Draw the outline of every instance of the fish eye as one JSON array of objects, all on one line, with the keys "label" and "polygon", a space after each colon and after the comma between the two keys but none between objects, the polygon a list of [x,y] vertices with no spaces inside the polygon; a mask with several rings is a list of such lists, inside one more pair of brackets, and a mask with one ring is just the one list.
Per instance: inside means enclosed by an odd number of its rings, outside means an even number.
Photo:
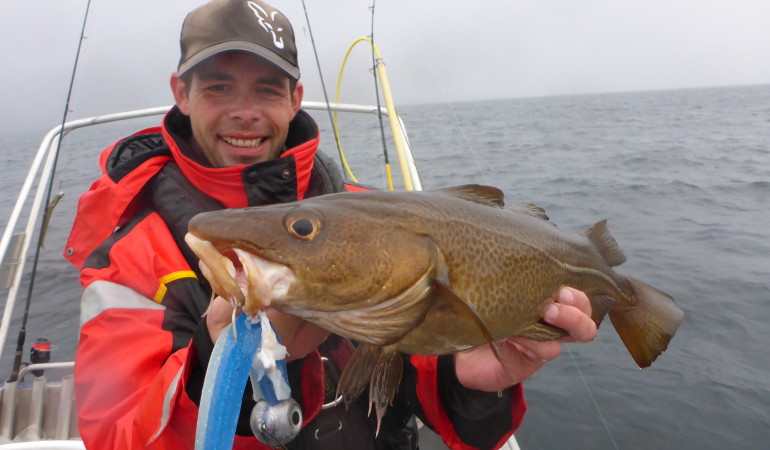
[{"label": "fish eye", "polygon": [[305,218],[298,218],[289,222],[287,228],[290,234],[297,238],[304,240],[309,240],[313,239],[319,230],[318,224],[316,220]]},{"label": "fish eye", "polygon": [[305,237],[311,234],[313,230],[313,225],[309,220],[305,219],[299,219],[291,224],[292,229],[297,235]]}]

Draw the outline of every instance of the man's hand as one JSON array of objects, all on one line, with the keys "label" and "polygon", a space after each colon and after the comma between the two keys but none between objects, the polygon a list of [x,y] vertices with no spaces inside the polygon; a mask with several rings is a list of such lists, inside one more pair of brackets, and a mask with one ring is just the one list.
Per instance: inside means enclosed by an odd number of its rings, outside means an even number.
[{"label": "man's hand", "polygon": [[547,323],[567,331],[569,335],[555,341],[535,341],[531,339],[519,337],[511,337],[501,342],[503,361],[502,366],[488,345],[455,354],[455,368],[458,380],[467,388],[491,392],[502,390],[529,378],[547,362],[554,359],[561,353],[561,342],[589,342],[596,336],[597,328],[590,316],[592,308],[587,297],[583,292],[570,288],[562,288],[558,293],[558,299],[545,309],[543,317]]},{"label": "man's hand", "polygon": [[[281,313],[269,307],[266,312],[269,319],[275,328],[282,343],[288,350],[287,362],[304,357],[310,353],[328,337],[329,332],[296,316]],[[231,322],[233,315],[233,308],[229,302],[222,297],[216,296],[212,302],[205,319],[211,340],[215,343],[223,331]]]}]

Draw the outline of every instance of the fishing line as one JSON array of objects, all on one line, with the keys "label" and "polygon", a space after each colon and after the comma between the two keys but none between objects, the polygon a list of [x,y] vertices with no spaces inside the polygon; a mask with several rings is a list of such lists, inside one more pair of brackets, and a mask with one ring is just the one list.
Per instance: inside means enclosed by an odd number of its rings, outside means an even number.
[{"label": "fishing line", "polygon": [[[263,422],[260,427],[260,433],[262,434],[263,438],[263,442],[271,442],[263,437],[266,433],[272,440],[272,442],[278,442],[280,446],[281,449],[287,450],[287,448],[284,443],[279,440],[267,427]],[[274,447],[276,446],[271,446]]]},{"label": "fishing line", "polygon": [[[433,77],[436,81],[435,85],[439,90],[443,98],[443,102],[447,105],[450,111],[452,118],[456,125],[456,127],[460,132],[466,147],[469,149],[472,158],[481,174],[485,184],[490,185],[490,184],[483,167],[463,127],[458,115],[444,90],[434,66],[434,64],[428,64],[429,69]],[[424,61],[431,61],[430,54],[426,53],[423,45],[417,45],[422,55]],[[405,20],[411,29],[413,34],[416,34],[414,28],[409,20]],[[408,13],[403,11],[403,5],[401,17],[406,18],[410,17]],[[422,40],[416,38],[415,42],[423,43]]]},{"label": "fishing line", "polygon": [[[323,93],[332,130],[336,129],[335,128],[330,104],[325,86],[324,80],[318,55],[306,6],[305,0],[302,0],[302,4],[310,37],[314,55],[315,58]],[[344,161],[344,156],[342,152],[341,145],[337,134],[333,132],[334,137],[340,159]]]},{"label": "fishing line", "polygon": [[[11,375],[8,381],[13,382],[17,381],[19,372],[21,367],[21,362],[26,336],[26,330],[37,268],[39,260],[42,240],[46,230],[46,225],[49,220],[49,216],[53,212],[52,208],[43,208],[43,219],[41,224],[37,242],[35,255],[32,268],[31,275],[21,328],[19,332],[14,362]],[[90,8],[91,0],[87,0],[85,12],[76,54],[73,66],[64,112],[62,118],[60,129],[60,133],[50,175],[48,181],[45,205],[51,204],[51,197],[57,165],[63,139],[63,132],[66,122],[81,50],[86,26]]]},{"label": "fishing line", "polygon": [[565,343],[564,347],[566,347],[569,353],[574,365],[576,368],[580,378],[582,381],[589,395],[591,401],[594,406],[605,429],[615,449],[620,450],[616,442],[612,433],[609,428],[608,424],[603,415],[591,391],[583,374],[569,345]]}]

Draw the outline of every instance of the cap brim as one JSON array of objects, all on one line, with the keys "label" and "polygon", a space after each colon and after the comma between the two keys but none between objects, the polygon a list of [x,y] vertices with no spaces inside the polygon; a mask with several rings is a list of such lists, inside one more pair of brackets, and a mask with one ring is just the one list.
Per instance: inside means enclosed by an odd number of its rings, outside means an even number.
[{"label": "cap brim", "polygon": [[214,45],[206,48],[200,51],[178,66],[178,75],[180,76],[189,71],[197,65],[207,59],[223,53],[237,51],[249,53],[261,58],[272,64],[284,72],[292,79],[298,80],[300,76],[299,68],[294,66],[268,49],[250,42],[240,41],[231,41]]}]

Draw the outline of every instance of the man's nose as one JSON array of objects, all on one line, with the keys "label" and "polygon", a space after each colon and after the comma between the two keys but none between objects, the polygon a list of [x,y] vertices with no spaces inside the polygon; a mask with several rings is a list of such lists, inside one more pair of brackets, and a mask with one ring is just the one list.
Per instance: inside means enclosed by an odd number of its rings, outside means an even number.
[{"label": "man's nose", "polygon": [[231,118],[247,121],[255,121],[260,119],[262,115],[262,107],[261,103],[256,96],[252,95],[249,93],[241,93],[236,96],[230,110],[230,114]]}]

